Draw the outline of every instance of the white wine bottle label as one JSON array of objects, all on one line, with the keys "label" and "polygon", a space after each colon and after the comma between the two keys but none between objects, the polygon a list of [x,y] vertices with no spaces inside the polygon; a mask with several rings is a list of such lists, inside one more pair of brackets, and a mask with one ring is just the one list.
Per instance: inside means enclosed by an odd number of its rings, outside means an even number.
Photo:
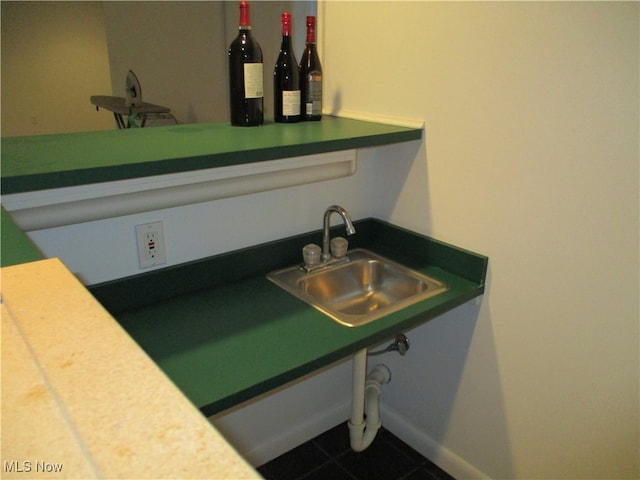
[{"label": "white wine bottle label", "polygon": [[300,90],[296,90],[292,91],[282,91],[282,114],[286,116],[300,115]]},{"label": "white wine bottle label", "polygon": [[263,87],[263,63],[244,63],[244,80],[245,98],[261,98],[264,96]]}]

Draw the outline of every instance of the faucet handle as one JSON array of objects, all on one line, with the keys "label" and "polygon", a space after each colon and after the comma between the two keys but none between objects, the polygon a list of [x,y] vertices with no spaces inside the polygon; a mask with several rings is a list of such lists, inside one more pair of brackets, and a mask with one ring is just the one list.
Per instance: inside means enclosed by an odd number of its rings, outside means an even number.
[{"label": "faucet handle", "polygon": [[321,258],[321,249],[318,245],[314,244],[309,244],[303,247],[303,258],[305,266],[310,267],[319,263]]},{"label": "faucet handle", "polygon": [[348,248],[348,242],[345,238],[341,237],[334,237],[330,242],[330,247],[331,253],[334,258],[339,259],[345,256],[347,252]]}]

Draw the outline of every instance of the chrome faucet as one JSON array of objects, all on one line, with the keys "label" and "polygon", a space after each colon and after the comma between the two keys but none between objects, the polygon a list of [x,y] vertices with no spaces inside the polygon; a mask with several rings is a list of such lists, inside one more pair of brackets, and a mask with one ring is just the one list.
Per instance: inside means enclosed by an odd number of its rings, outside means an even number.
[{"label": "chrome faucet", "polygon": [[347,211],[343,207],[336,205],[328,207],[324,214],[323,227],[323,242],[321,258],[322,262],[325,262],[331,259],[330,244],[330,218],[332,213],[336,213],[341,216],[345,224],[347,235],[352,235],[356,232],[355,228]]}]

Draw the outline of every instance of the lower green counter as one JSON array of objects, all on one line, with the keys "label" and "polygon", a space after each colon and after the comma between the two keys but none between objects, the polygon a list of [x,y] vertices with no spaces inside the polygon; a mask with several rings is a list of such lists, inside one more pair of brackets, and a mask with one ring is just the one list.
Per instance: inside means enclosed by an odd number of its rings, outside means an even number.
[{"label": "lower green counter", "polygon": [[0,266],[4,267],[14,265],[41,260],[45,257],[27,235],[21,231],[19,227],[15,224],[6,210],[0,206]]},{"label": "lower green counter", "polygon": [[[417,326],[483,294],[488,258],[374,219],[366,219],[355,223],[358,234],[349,238],[351,248],[366,248],[435,278],[448,285],[448,291],[363,326],[351,328],[340,325],[266,279],[268,271],[299,263],[302,246],[311,242],[320,243],[321,231],[313,232],[193,262],[89,287],[92,293],[195,405],[208,416],[236,405],[348,356],[363,348],[392,337],[397,333]],[[334,235],[345,234],[341,227],[334,229]]]}]

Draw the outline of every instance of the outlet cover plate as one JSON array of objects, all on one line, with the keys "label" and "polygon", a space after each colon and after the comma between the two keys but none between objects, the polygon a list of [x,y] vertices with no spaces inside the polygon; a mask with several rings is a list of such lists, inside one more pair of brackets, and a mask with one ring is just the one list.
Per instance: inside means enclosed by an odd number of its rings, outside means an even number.
[{"label": "outlet cover plate", "polygon": [[138,225],[135,227],[137,242],[139,266],[142,269],[164,264],[166,263],[166,254],[163,227],[163,223],[159,221],[150,223]]}]

